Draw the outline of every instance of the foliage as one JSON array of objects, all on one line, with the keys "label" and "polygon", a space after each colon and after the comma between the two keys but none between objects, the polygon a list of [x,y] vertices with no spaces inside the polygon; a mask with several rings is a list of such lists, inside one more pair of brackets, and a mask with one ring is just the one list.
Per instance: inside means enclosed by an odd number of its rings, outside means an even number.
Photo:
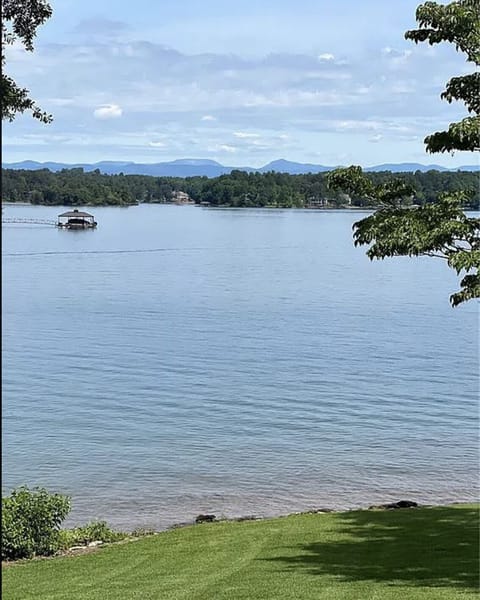
[{"label": "foliage", "polygon": [[[30,202],[34,204],[79,206],[92,205],[127,205],[139,202],[156,203],[172,202],[176,191],[187,192],[196,203],[207,203],[212,206],[301,208],[310,207],[379,206],[378,192],[385,183],[385,191],[381,197],[382,201],[395,196],[402,191],[401,200],[403,204],[436,202],[441,192],[455,192],[468,188],[476,191],[466,200],[468,206],[474,207],[479,205],[480,195],[477,184],[477,175],[472,172],[442,172],[438,171],[403,173],[393,180],[391,172],[378,172],[365,174],[369,188],[357,193],[351,190],[351,198],[328,187],[325,173],[294,175],[274,172],[264,173],[249,173],[236,170],[230,174],[211,179],[204,177],[177,178],[142,175],[102,175],[99,170],[85,173],[82,167],[53,172],[47,169],[33,170],[6,169],[2,171],[2,197],[4,201],[17,202]],[[414,197],[410,191],[416,189]]]},{"label": "foliage", "polygon": [[126,533],[114,531],[108,525],[105,521],[97,521],[81,526],[69,529],[62,529],[59,533],[59,548],[66,549],[76,545],[86,545],[91,542],[96,541],[101,541],[105,543],[118,541],[127,537]]},{"label": "foliage", "polygon": [[[370,184],[359,166],[333,171],[327,178],[332,189],[353,190],[379,200],[384,207],[373,215],[354,224],[354,240],[356,245],[371,245],[366,254],[372,259],[403,255],[410,256],[424,255],[446,259],[449,266],[462,276],[459,291],[449,297],[453,306],[480,296],[480,219],[468,217],[460,210],[467,197],[473,198],[479,187],[478,174],[475,174],[473,190],[468,187],[440,196],[438,203],[405,210],[399,207],[404,193],[401,182],[386,182],[376,187]],[[418,7],[416,15],[420,28],[406,32],[405,37],[418,43],[428,41],[431,45],[446,41],[455,44],[456,49],[465,53],[469,62],[480,65],[480,0],[459,0],[446,5],[428,2]],[[480,96],[479,91],[480,73],[476,73],[452,78],[448,83],[441,97],[449,102],[462,99],[470,113],[475,113],[458,123],[452,123],[447,131],[434,133],[425,139],[427,152],[462,151],[480,151],[479,135],[480,131]]]},{"label": "foliage", "polygon": [[2,185],[2,198],[8,201],[31,202],[32,204],[77,206],[88,205],[121,205],[136,204],[135,194],[142,194],[141,188],[133,182],[131,186],[124,177],[119,175],[115,176],[102,175],[98,170],[87,174],[80,168],[53,173],[46,169],[34,171],[25,171],[3,170]]},{"label": "foliage", "polygon": [[[417,43],[426,41],[432,45],[444,42],[454,43],[456,49],[466,55],[467,62],[473,63],[478,67],[480,63],[480,0],[458,0],[445,5],[440,5],[435,2],[427,2],[417,7],[416,16],[419,28],[405,32],[405,38]],[[479,114],[480,96],[480,73],[477,71],[473,73],[451,78],[440,97],[450,103],[454,100],[464,101],[468,111],[474,116],[468,116],[459,122],[450,124],[447,131],[434,133],[426,138],[425,142],[427,151],[433,153],[458,150],[469,151],[480,150],[480,118]]]},{"label": "foliage", "polygon": [[478,271],[480,264],[480,219],[466,216],[460,207],[460,196],[446,196],[436,204],[428,204],[414,209],[392,208],[378,211],[374,214],[354,224],[354,235],[355,245],[372,244],[366,254],[372,259],[404,255],[409,256],[425,256],[440,257],[446,259],[449,266],[459,274],[463,271],[464,275],[460,282],[460,291],[452,295],[450,299],[453,306],[474,298],[480,297],[480,278]]},{"label": "foliage", "polygon": [[204,600],[355,600],[359,599],[398,600],[458,600],[474,597],[478,589],[478,505],[385,511],[350,511],[342,513],[293,515],[283,518],[236,522],[222,522],[175,529],[130,543],[110,546],[86,555],[10,566],[3,571],[3,590],[5,598],[28,600],[57,600],[71,598],[78,600],[156,599],[181,600],[189,599]]},{"label": "foliage", "polygon": [[467,216],[461,209],[469,195],[465,190],[441,195],[438,202],[411,208],[403,207],[401,200],[407,190],[401,181],[391,180],[385,184],[373,185],[363,173],[360,167],[353,166],[345,169],[337,169],[328,175],[329,185],[346,190],[350,193],[361,193],[380,200],[384,206],[368,217],[353,224],[355,246],[372,244],[366,253],[370,260],[396,256],[426,256],[444,258],[450,267],[459,274],[463,271],[463,277],[460,282],[460,291],[452,295],[450,299],[453,306],[474,298],[480,297],[480,276],[478,272],[480,265],[480,219]]},{"label": "foliage", "polygon": [[36,555],[50,555],[59,549],[59,527],[70,511],[70,499],[66,496],[49,492],[42,488],[35,488],[31,490],[25,485],[12,491],[11,495],[2,498],[2,560],[13,560],[23,558],[29,558]]},{"label": "foliage", "polygon": [[328,186],[333,189],[341,189],[352,195],[357,195],[367,199],[376,204],[380,203],[393,204],[405,204],[406,199],[414,197],[414,187],[399,177],[391,177],[380,183],[376,184],[370,179],[364,175],[361,167],[357,166],[351,166],[346,168],[337,169],[331,172],[327,176]]},{"label": "foliage", "polygon": [[19,42],[24,46],[25,50],[32,52],[34,48],[33,43],[37,28],[45,22],[52,14],[52,10],[46,0],[2,0],[2,47],[1,62],[2,66],[1,87],[1,108],[2,120],[13,121],[17,113],[22,113],[29,110],[33,117],[47,124],[52,120],[52,116],[42,111],[30,97],[27,89],[19,87],[15,81],[5,73],[6,55],[6,46]]}]

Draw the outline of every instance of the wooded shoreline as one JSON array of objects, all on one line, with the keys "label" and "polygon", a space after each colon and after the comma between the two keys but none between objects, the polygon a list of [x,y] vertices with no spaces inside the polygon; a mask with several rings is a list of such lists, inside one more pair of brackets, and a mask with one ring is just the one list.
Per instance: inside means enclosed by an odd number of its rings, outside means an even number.
[{"label": "wooded shoreline", "polygon": [[[298,175],[274,172],[256,173],[237,171],[214,178],[196,176],[187,178],[159,177],[144,175],[107,175],[98,171],[86,172],[81,168],[52,172],[47,169],[31,170],[2,169],[2,198],[7,202],[51,206],[128,206],[143,203],[192,204],[211,207],[286,208],[378,208],[372,199],[347,194],[340,190],[330,189],[327,184],[327,173]],[[465,204],[465,208],[478,208],[480,204],[479,176],[477,172],[447,172],[439,171],[394,173],[386,172],[368,172],[367,177],[377,186],[393,179],[405,183],[414,190],[414,195],[402,199],[402,205],[434,203],[444,194],[464,190],[469,192],[470,198]]]}]

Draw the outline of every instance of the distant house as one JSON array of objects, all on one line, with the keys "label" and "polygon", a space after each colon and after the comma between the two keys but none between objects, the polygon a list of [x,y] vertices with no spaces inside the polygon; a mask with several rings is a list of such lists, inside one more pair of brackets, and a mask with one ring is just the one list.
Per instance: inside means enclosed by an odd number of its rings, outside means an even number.
[{"label": "distant house", "polygon": [[172,194],[172,199],[175,203],[176,204],[181,205],[185,205],[194,204],[195,203],[187,193],[180,191],[174,191]]},{"label": "distant house", "polygon": [[323,208],[328,206],[329,204],[328,200],[324,198],[311,197],[307,199],[307,204],[306,202],[305,208]]},{"label": "distant house", "polygon": [[97,223],[91,214],[74,209],[74,210],[63,213],[58,216],[57,226],[61,228],[70,229],[89,229],[96,228]]}]

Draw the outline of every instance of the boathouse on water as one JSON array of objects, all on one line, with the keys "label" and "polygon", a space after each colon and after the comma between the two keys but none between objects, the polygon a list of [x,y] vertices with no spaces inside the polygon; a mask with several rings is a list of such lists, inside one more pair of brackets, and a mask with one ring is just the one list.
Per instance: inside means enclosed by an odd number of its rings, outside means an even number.
[{"label": "boathouse on water", "polygon": [[58,216],[57,226],[61,228],[70,229],[89,229],[97,227],[97,223],[94,219],[94,216],[88,213],[80,211],[77,209],[73,209],[75,210],[63,213]]}]

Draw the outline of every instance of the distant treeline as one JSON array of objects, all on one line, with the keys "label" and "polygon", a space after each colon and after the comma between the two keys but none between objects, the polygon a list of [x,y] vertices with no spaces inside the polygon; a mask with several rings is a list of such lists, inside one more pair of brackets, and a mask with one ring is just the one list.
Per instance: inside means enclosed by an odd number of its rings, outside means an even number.
[{"label": "distant treeline", "polygon": [[[27,202],[40,205],[91,206],[102,205],[130,205],[140,203],[167,203],[176,201],[176,192],[186,192],[195,203],[214,206],[253,207],[313,207],[370,206],[369,201],[361,197],[349,197],[340,191],[328,190],[325,173],[296,175],[273,172],[263,173],[249,173],[238,170],[216,178],[198,177],[179,178],[138,175],[106,175],[97,170],[85,173],[81,167],[52,172],[47,169],[35,170],[2,169],[2,200],[8,202]],[[415,190],[414,198],[404,199],[405,203],[421,204],[435,202],[441,193],[465,190],[471,191],[471,200],[466,207],[478,208],[480,204],[479,177],[478,172],[443,172],[434,170],[426,172],[403,173],[379,172],[367,173],[376,185],[394,177],[403,180]]]}]

